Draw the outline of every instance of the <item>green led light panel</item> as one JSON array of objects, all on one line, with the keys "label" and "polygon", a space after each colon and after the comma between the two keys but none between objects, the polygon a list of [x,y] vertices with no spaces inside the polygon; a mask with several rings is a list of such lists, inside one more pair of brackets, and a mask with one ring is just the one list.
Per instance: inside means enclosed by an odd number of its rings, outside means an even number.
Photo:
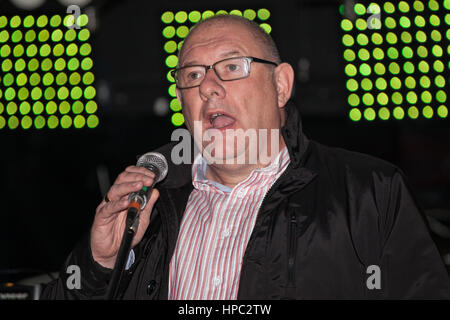
[{"label": "green led light panel", "polygon": [[96,128],[99,124],[99,120],[96,114],[97,105],[95,101],[96,91],[94,83],[92,52],[89,29],[87,29],[88,17],[83,14],[78,17],[76,23],[80,28],[75,28],[74,16],[46,15],[40,15],[12,16],[0,15],[0,129],[54,129],[58,128],[67,129]]},{"label": "green led light panel", "polygon": [[342,43],[348,107],[348,116],[353,121],[360,121],[416,119],[439,119],[448,117],[448,100],[450,68],[450,28],[450,0],[412,0],[408,1],[353,2],[351,10],[342,6],[338,9],[341,15],[340,26],[342,33]]},{"label": "green led light panel", "polygon": [[190,29],[198,22],[211,16],[222,14],[227,14],[243,16],[248,19],[257,22],[267,33],[271,34],[272,28],[269,22],[271,13],[268,9],[264,8],[258,9],[248,9],[240,10],[236,9],[228,11],[224,10],[212,11],[213,10],[174,11],[168,10],[161,14],[163,43],[163,49],[165,54],[164,63],[166,67],[167,73],[166,77],[168,81],[168,93],[170,101],[169,106],[172,112],[171,121],[173,125],[177,127],[183,125],[184,118],[181,112],[181,106],[176,97],[175,85],[175,81],[170,74],[170,71],[176,67],[178,63],[177,54],[181,47],[184,39],[188,34]]}]

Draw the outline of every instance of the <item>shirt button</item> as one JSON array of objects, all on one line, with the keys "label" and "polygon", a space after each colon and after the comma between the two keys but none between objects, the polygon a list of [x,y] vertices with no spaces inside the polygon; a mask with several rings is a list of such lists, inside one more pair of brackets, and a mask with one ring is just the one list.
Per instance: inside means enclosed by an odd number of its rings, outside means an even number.
[{"label": "shirt button", "polygon": [[216,276],[215,278],[214,276],[213,283],[216,287],[217,286],[221,283],[221,278],[219,276]]},{"label": "shirt button", "polygon": [[224,238],[229,236],[230,235],[230,231],[228,227],[227,229],[225,229],[222,233],[222,235]]},{"label": "shirt button", "polygon": [[238,190],[237,193],[236,193],[238,197],[243,198],[244,196],[245,195],[243,190]]}]

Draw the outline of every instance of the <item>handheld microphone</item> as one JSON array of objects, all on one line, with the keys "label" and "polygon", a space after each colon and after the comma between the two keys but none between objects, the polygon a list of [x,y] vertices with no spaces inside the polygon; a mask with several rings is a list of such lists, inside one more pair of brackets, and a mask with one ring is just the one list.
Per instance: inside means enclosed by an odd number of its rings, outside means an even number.
[{"label": "handheld microphone", "polygon": [[156,175],[153,184],[148,187],[144,187],[140,190],[129,195],[129,199],[130,203],[127,211],[126,224],[122,239],[109,285],[105,296],[108,300],[116,298],[119,292],[119,285],[121,281],[127,258],[130,252],[133,239],[138,229],[139,223],[139,214],[142,209],[144,209],[147,203],[154,185],[162,180],[166,177],[168,170],[168,165],[166,159],[162,154],[155,152],[150,152],[141,156],[138,160],[136,165],[139,167],[144,167],[151,171]]},{"label": "handheld microphone", "polygon": [[153,188],[155,184],[161,181],[166,177],[168,170],[168,166],[167,162],[165,158],[161,153],[155,152],[149,152],[139,157],[136,166],[145,168],[149,170],[155,174],[154,183],[150,186],[144,186],[140,191],[134,192],[129,195],[129,201],[130,201],[127,218],[128,222],[127,224],[135,231],[137,230],[137,218],[140,211],[144,209],[146,205],[151,194]]}]

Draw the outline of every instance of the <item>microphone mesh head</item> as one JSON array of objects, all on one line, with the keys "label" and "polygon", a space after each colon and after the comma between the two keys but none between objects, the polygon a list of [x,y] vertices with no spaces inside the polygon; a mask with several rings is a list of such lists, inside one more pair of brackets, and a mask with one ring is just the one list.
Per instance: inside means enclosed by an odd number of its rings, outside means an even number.
[{"label": "microphone mesh head", "polygon": [[[158,183],[166,177],[168,170],[168,165],[165,157],[161,153],[155,152],[149,152],[139,157],[136,166],[144,167],[155,173],[155,183]],[[155,172],[155,166],[158,172]]]}]

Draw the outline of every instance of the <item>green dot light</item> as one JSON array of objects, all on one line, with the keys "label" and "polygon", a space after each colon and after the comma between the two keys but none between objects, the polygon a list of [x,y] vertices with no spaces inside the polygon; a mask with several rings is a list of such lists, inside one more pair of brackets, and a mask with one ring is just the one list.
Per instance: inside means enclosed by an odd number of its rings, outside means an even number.
[{"label": "green dot light", "polygon": [[17,104],[13,102],[9,102],[6,107],[6,111],[8,115],[12,115],[16,113],[18,109]]},{"label": "green dot light", "polygon": [[34,25],[35,21],[35,20],[34,16],[30,15],[26,16],[23,20],[23,26],[26,28],[30,28]]},{"label": "green dot light", "polygon": [[442,105],[438,107],[437,112],[438,116],[442,118],[447,118],[448,116],[448,108],[444,105]]},{"label": "green dot light", "polygon": [[380,91],[384,91],[387,87],[387,83],[385,79],[380,77],[378,79],[377,77],[375,84],[376,88]]},{"label": "green dot light", "polygon": [[410,89],[412,89],[416,88],[416,80],[412,77],[410,76],[406,78],[404,82],[405,82],[405,86]]},{"label": "green dot light", "polygon": [[194,10],[194,11],[189,12],[188,18],[190,23],[196,23],[200,21],[201,19],[201,13],[198,11]]},{"label": "green dot light", "polygon": [[90,128],[96,128],[99,124],[99,120],[97,116],[95,115],[90,115],[90,117],[89,115],[87,119],[86,123],[87,121],[87,126]]},{"label": "green dot light", "polygon": [[175,20],[176,22],[182,24],[180,23],[184,23],[187,20],[188,16],[186,12],[184,11],[180,11],[175,14]]},{"label": "green dot light", "polygon": [[433,110],[430,106],[426,106],[422,109],[422,113],[425,118],[429,119],[433,117]]},{"label": "green dot light", "polygon": [[364,76],[369,76],[371,73],[371,68],[369,64],[365,63],[364,63],[360,65],[359,69],[359,73]]},{"label": "green dot light", "polygon": [[347,88],[348,90],[354,92],[352,91],[357,91],[357,90],[359,86],[358,82],[354,79],[349,79],[347,82]]},{"label": "green dot light", "polygon": [[384,107],[383,107],[379,109],[378,114],[379,118],[383,120],[388,120],[390,117],[390,112],[388,108]]},{"label": "green dot light", "polygon": [[364,33],[360,33],[356,38],[356,43],[357,41],[359,45],[364,46],[369,43],[369,39]]},{"label": "green dot light", "polygon": [[355,43],[354,39],[351,35],[347,34],[345,34],[342,38],[342,43],[346,46],[353,46],[354,42]]},{"label": "green dot light", "polygon": [[405,114],[404,110],[402,109],[404,108],[399,107],[395,107],[393,111],[393,116],[395,119],[400,120],[404,118]]},{"label": "green dot light", "polygon": [[33,73],[32,75],[31,73],[30,80],[30,85],[32,85],[34,87],[38,85],[41,81],[41,75],[40,77],[39,73]]},{"label": "green dot light", "polygon": [[71,127],[72,125],[72,119],[69,115],[65,115],[61,117],[60,124],[63,129],[67,129]]},{"label": "green dot light", "polygon": [[377,98],[377,102],[381,105],[387,105],[389,101],[389,98],[386,93],[382,92],[378,94]]},{"label": "green dot light", "polygon": [[181,126],[184,122],[184,118],[182,113],[176,112],[178,113],[174,113],[171,118],[172,124],[175,126]]},{"label": "green dot light", "polygon": [[343,19],[341,22],[341,26],[342,30],[347,31],[349,31],[353,29],[353,24],[351,20],[347,19]]},{"label": "green dot light", "polygon": [[366,9],[364,5],[360,3],[356,3],[354,6],[354,12],[358,15],[364,15],[366,13]]},{"label": "green dot light", "polygon": [[361,119],[362,115],[360,110],[356,108],[354,108],[350,110],[349,115],[350,119],[353,121],[359,121]]},{"label": "green dot light", "polygon": [[355,53],[354,51],[350,49],[346,49],[343,54],[345,60],[348,61],[354,61],[356,56],[355,57]]},{"label": "green dot light", "polygon": [[33,57],[38,53],[38,49],[36,45],[35,44],[31,44],[31,45],[27,47],[26,51],[26,55],[31,58],[32,57]]},{"label": "green dot light", "polygon": [[63,37],[63,32],[59,29],[57,29],[53,31],[51,35],[51,39],[53,42],[57,42],[61,41],[61,40]]},{"label": "green dot light", "polygon": [[[366,2],[359,1],[341,4],[338,11],[340,19],[337,25],[341,30],[341,39],[342,56],[344,63],[343,70],[345,89],[348,93],[347,102],[351,108],[347,116],[353,121],[373,121],[377,118],[384,121],[440,119],[447,118],[448,112],[447,94],[450,90],[448,82],[450,67],[450,46],[448,42],[450,38],[450,0],[425,0]],[[380,26],[368,22],[375,13],[379,15]]]},{"label": "green dot light", "polygon": [[78,116],[75,116],[74,120],[73,124],[74,122],[74,127],[78,129],[82,128],[84,127],[86,122],[85,118],[81,115],[76,115]]},{"label": "green dot light", "polygon": [[371,106],[373,105],[375,100],[374,99],[373,95],[370,93],[365,93],[362,97],[362,101],[364,105]]},{"label": "green dot light", "polygon": [[75,72],[71,74],[69,78],[69,83],[74,86],[78,85],[80,83],[81,79],[81,77],[79,73]]},{"label": "green dot light", "polygon": [[262,21],[265,21],[269,19],[270,17],[270,11],[268,9],[262,8],[258,10],[257,13],[258,18]]},{"label": "green dot light", "polygon": [[86,103],[85,109],[88,114],[92,114],[96,112],[98,108],[98,107],[95,101],[93,100],[91,100]]},{"label": "green dot light", "polygon": [[166,53],[174,53],[177,49],[177,43],[175,41],[171,40],[167,42],[166,42],[164,46],[164,49]]},{"label": "green dot light", "polygon": [[[84,14],[80,15],[76,22],[80,28],[67,28],[75,23],[73,15],[41,15],[27,14],[7,16],[0,14],[0,113],[2,117],[0,121],[0,129],[22,130],[68,128],[82,129],[86,127],[91,128],[98,128],[99,120],[95,114],[97,110],[96,98],[95,79],[93,70],[92,47],[89,41],[91,34],[88,28],[88,16]],[[73,104],[76,108],[72,109]]]},{"label": "green dot light", "polygon": [[172,26],[168,26],[163,29],[162,33],[164,37],[169,39],[174,37],[175,35],[176,29]]},{"label": "green dot light", "polygon": [[409,46],[405,46],[402,50],[402,56],[407,59],[411,59],[412,58],[414,54],[413,50]]},{"label": "green dot light", "polygon": [[19,120],[16,116],[12,116],[10,117],[9,117],[8,121],[8,125],[9,129],[16,129],[19,125]]},{"label": "green dot light", "polygon": [[368,50],[364,48],[358,51],[358,56],[360,60],[365,61],[369,60],[370,56],[370,54]]},{"label": "green dot light", "polygon": [[[238,10],[239,9],[236,9],[232,10],[228,13],[231,15],[236,15],[241,16],[243,15],[242,11]],[[270,16],[270,11],[269,14]]]},{"label": "green dot light", "polygon": [[364,78],[361,82],[361,88],[365,91],[371,91],[373,87],[373,85],[372,81],[368,78]]},{"label": "green dot light", "polygon": [[176,29],[176,34],[178,38],[185,38],[189,32],[189,28],[186,26],[181,26]]},{"label": "green dot light", "polygon": [[4,30],[0,32],[0,43],[5,43],[7,42],[9,38],[9,34],[8,31]]}]

